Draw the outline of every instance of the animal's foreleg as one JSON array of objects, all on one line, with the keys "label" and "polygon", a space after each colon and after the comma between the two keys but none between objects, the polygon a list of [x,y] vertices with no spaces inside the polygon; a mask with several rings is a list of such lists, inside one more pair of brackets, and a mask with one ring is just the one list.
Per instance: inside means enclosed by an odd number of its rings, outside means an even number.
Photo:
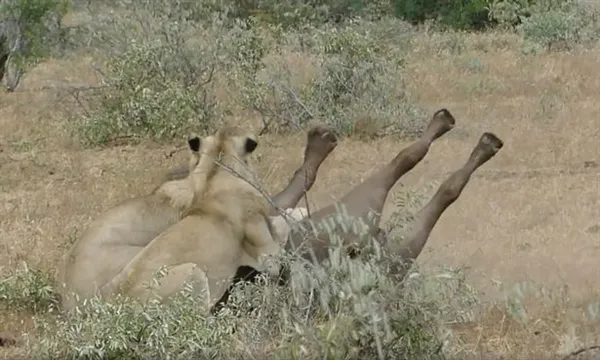
[{"label": "animal's foreleg", "polygon": [[[319,167],[331,152],[337,146],[337,138],[332,128],[318,125],[314,127],[308,132],[307,139],[307,143],[304,154],[304,161],[300,168],[296,170],[291,180],[284,190],[279,193],[272,198],[274,204],[281,209],[292,208],[296,206],[302,197],[314,184]],[[275,215],[274,209],[271,209],[270,215]]]},{"label": "animal's foreleg", "polygon": [[458,198],[475,170],[489,160],[503,147],[503,141],[491,133],[484,133],[476,146],[473,150],[466,164],[455,172],[446,180],[441,185],[433,197],[420,212],[418,212],[402,243],[396,244],[388,242],[389,247],[392,253],[400,256],[406,260],[415,260],[424,247],[432,230],[444,211]]}]

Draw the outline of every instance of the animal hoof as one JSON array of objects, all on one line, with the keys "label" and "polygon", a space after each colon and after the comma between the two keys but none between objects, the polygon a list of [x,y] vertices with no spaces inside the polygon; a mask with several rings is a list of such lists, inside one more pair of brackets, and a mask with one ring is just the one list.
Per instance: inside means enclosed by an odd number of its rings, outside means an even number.
[{"label": "animal hoof", "polygon": [[489,152],[493,152],[494,154],[500,150],[503,146],[503,141],[497,137],[497,136],[492,133],[488,132],[485,132],[481,137],[479,143],[482,148]]},{"label": "animal hoof", "polygon": [[474,162],[475,167],[477,167],[488,161],[490,159],[503,147],[503,141],[493,134],[486,131],[481,137],[477,145],[473,150],[469,159],[470,162]]},{"label": "animal hoof", "polygon": [[322,125],[317,125],[310,129],[308,133],[307,140],[307,144],[306,151],[305,155],[312,153],[316,154],[323,158],[331,152],[337,145],[337,137],[336,133],[334,129],[330,127]]},{"label": "animal hoof", "polygon": [[454,127],[456,123],[455,119],[451,113],[445,108],[435,112],[428,126],[427,131],[433,131],[434,135],[434,139],[439,137]]}]

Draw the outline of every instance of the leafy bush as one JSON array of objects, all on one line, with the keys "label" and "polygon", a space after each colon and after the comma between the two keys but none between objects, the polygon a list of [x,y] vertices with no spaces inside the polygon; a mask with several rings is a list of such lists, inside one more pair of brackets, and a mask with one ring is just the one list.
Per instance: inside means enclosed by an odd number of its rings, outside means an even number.
[{"label": "leafy bush", "polygon": [[533,42],[543,47],[547,50],[568,50],[579,44],[586,44],[595,43],[600,37],[599,15],[597,11],[575,0],[564,1],[559,4],[551,6],[542,6],[543,2],[530,6],[531,16],[521,19],[520,27],[525,39]]},{"label": "leafy bush", "polygon": [[253,1],[236,1],[234,5],[236,9],[236,15],[242,18],[253,17],[264,23],[281,26],[284,28],[302,28],[309,25],[318,25],[329,22],[339,23],[355,17],[361,17],[369,19],[379,18],[383,15],[390,13],[390,2],[386,0],[367,1],[365,0],[313,0],[309,1],[279,0],[257,0]]},{"label": "leafy bush", "polygon": [[53,284],[49,275],[39,270],[31,269],[26,264],[22,264],[19,268],[16,269],[12,275],[7,278],[0,280],[0,305],[4,305],[7,309],[22,309],[35,312],[42,311],[42,312],[54,307],[57,303],[57,298],[55,294]]},{"label": "leafy bush", "polygon": [[0,81],[2,80],[8,67],[7,87],[9,91],[13,91],[18,85],[23,74],[27,67],[37,63],[41,59],[45,57],[51,52],[52,48],[60,42],[62,33],[61,24],[62,18],[70,7],[70,0],[3,0],[0,4]]},{"label": "leafy bush", "polygon": [[578,45],[594,44],[600,36],[599,15],[597,9],[582,1],[570,0],[492,0],[490,4],[490,16],[498,22],[504,28],[518,29],[529,43],[547,50],[569,50]]},{"label": "leafy bush", "polygon": [[[312,121],[317,120],[337,127],[342,134],[360,134],[370,136],[378,136],[390,133],[399,133],[409,138],[421,132],[424,126],[422,112],[414,103],[403,86],[402,58],[388,47],[372,29],[375,25],[371,22],[355,20],[341,27],[336,26],[310,27],[300,31],[291,30],[277,34],[278,50],[272,54],[271,61],[260,71],[247,71],[240,66],[234,66],[231,75],[232,81],[242,87],[240,101],[243,106],[257,111],[262,117],[265,131],[275,129],[300,129]],[[303,82],[294,80],[295,71],[287,60],[288,55],[299,54],[313,65],[315,74],[302,74],[311,78]],[[264,42],[258,42],[256,46],[264,46]]]},{"label": "leafy bush", "polygon": [[443,339],[447,335],[442,325],[446,321],[463,317],[456,310],[468,310],[472,293],[458,273],[447,271],[435,276],[414,272],[402,281],[389,275],[388,269],[393,259],[381,249],[361,259],[350,260],[338,245],[331,249],[329,265],[315,265],[289,254],[284,261],[291,261],[292,275],[289,287],[279,287],[265,279],[259,284],[241,284],[234,290],[227,306],[216,315],[207,316],[202,303],[186,288],[167,305],[153,301],[143,304],[121,298],[109,303],[94,299],[68,316],[37,318],[35,337],[30,339],[31,358],[36,359],[64,358],[77,359],[152,359],[163,358],[178,359],[217,358],[224,359],[257,358],[321,359],[326,358],[398,358],[441,359]]},{"label": "leafy bush", "polygon": [[450,28],[466,30],[481,30],[490,25],[490,20],[488,16],[488,0],[455,1],[437,0],[394,0],[395,10],[396,15],[415,24],[422,23],[427,20],[436,20],[442,25]]},{"label": "leafy bush", "polygon": [[[121,10],[105,23],[99,22],[95,31],[90,31],[97,39],[99,50],[108,55],[107,66],[101,71],[104,85],[90,102],[92,108],[86,111],[82,120],[77,122],[76,127],[85,144],[102,144],[116,138],[134,138],[145,137],[157,140],[163,140],[186,135],[191,131],[202,131],[210,129],[219,118],[218,104],[213,94],[214,77],[219,65],[219,51],[224,31],[213,31],[221,25],[219,18],[205,28],[201,28],[200,23],[187,19],[190,3],[184,8],[182,3],[165,0],[147,0],[134,3],[120,2]],[[201,1],[194,6],[203,6]]]}]

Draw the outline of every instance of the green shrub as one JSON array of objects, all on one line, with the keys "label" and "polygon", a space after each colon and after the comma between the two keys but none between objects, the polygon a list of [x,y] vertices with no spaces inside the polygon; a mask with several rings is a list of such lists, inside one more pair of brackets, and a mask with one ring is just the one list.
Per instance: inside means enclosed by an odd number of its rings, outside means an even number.
[{"label": "green shrub", "polygon": [[585,2],[574,0],[491,0],[490,5],[490,16],[496,20],[502,27],[517,29],[527,41],[527,45],[535,45],[531,50],[536,50],[535,46],[548,51],[553,50],[569,50],[578,45],[588,45],[596,43],[600,35],[599,15],[597,10]]},{"label": "green shrub", "polygon": [[488,16],[487,0],[450,1],[442,0],[394,0],[395,14],[400,17],[415,24],[422,23],[427,20],[435,20],[445,27],[464,30],[480,30],[484,29],[490,24],[490,20]]},{"label": "green shrub", "polygon": [[370,19],[377,18],[390,12],[390,2],[386,0],[377,0],[373,1],[359,0],[313,0],[309,1],[279,0],[256,0],[252,1],[235,2],[235,5],[239,16],[247,17],[252,16],[258,18],[263,22],[288,28],[301,28],[307,25],[319,25],[328,22],[334,22],[338,23],[358,16]]},{"label": "green shrub", "polygon": [[34,269],[30,269],[26,264],[22,264],[7,278],[0,280],[0,305],[12,310],[26,310],[36,312],[44,312],[55,307],[58,300],[54,291],[53,283],[51,277],[46,273],[42,271]]},{"label": "green shrub", "polygon": [[[275,286],[266,279],[256,284],[241,284],[234,290],[227,306],[216,315],[207,317],[199,300],[187,287],[167,305],[152,300],[143,304],[121,297],[109,303],[93,299],[68,316],[36,318],[36,331],[29,338],[32,359],[66,358],[71,359],[207,359],[271,358],[292,359],[395,358],[443,359],[442,345],[447,335],[443,323],[452,320],[464,320],[463,311],[470,311],[473,295],[460,273],[449,271],[434,275],[414,271],[403,281],[389,275],[389,267],[395,260],[381,248],[354,261],[344,255],[341,246],[333,245],[329,265],[315,265],[288,253],[283,262],[291,261],[292,276],[288,287]],[[348,226],[345,230],[358,235],[360,227]],[[329,224],[315,224],[319,229]]]},{"label": "green shrub", "polygon": [[[101,144],[120,137],[143,137],[157,140],[170,139],[178,135],[184,136],[190,132],[210,129],[216,116],[213,101],[207,89],[202,87],[202,82],[207,82],[210,75],[210,63],[206,64],[205,72],[199,75],[204,78],[189,79],[190,83],[186,85],[175,67],[183,60],[173,49],[159,44],[137,44],[132,42],[129,50],[110,60],[105,81],[108,88],[102,91],[99,102],[99,107],[84,117],[78,125],[85,144]],[[207,58],[195,60],[207,61]]]},{"label": "green shrub", "polygon": [[[209,131],[220,116],[219,105],[214,97],[214,74],[218,71],[222,31],[212,31],[220,27],[218,19],[202,28],[196,21],[186,19],[190,9],[182,7],[181,3],[164,0],[148,0],[134,3],[122,2],[120,13],[97,23],[91,34],[95,34],[99,55],[108,58],[105,68],[101,70],[104,86],[90,101],[91,109],[85,111],[83,119],[75,121],[76,129],[86,145],[102,144],[118,138],[148,138],[156,140],[166,140],[187,135],[192,131]],[[195,5],[201,8],[202,2]]]},{"label": "green shrub", "polygon": [[[372,136],[396,133],[409,138],[419,134],[425,126],[423,112],[413,101],[403,85],[403,62],[397,51],[392,51],[373,28],[375,24],[367,21],[355,20],[343,26],[308,27],[301,31],[290,30],[279,35],[279,48],[283,53],[276,52],[268,66],[258,73],[239,70],[232,72],[234,82],[242,86],[240,102],[242,106],[255,110],[261,115],[265,130],[280,130],[301,129],[314,120],[335,126],[343,134],[358,134]],[[287,62],[285,55],[290,53],[300,54],[313,62],[316,72],[308,82],[293,81],[293,70]]]},{"label": "green shrub", "polygon": [[554,50],[569,50],[578,45],[594,44],[600,37],[600,25],[598,12],[575,0],[571,1],[564,1],[559,4],[552,6],[542,6],[542,4],[533,5],[529,8],[531,13],[530,17],[525,17],[521,18],[521,24],[519,28],[525,39],[541,46],[549,51]]},{"label": "green shrub", "polygon": [[21,78],[27,67],[37,64],[40,60],[48,56],[56,45],[60,44],[63,34],[61,26],[62,17],[66,14],[71,4],[70,0],[4,0],[0,5],[0,82],[3,78],[8,67],[7,85],[8,91],[13,91],[18,85]]}]

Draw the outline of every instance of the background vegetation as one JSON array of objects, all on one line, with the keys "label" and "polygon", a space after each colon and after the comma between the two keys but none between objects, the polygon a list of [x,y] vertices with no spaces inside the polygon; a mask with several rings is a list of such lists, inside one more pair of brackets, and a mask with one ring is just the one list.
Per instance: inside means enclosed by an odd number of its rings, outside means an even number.
[{"label": "background vegetation", "polygon": [[[117,141],[136,142],[146,140],[176,144],[191,132],[213,132],[230,114],[249,112],[260,117],[262,134],[303,131],[316,120],[336,126],[341,135],[372,139],[392,135],[411,140],[423,131],[427,115],[406,87],[406,51],[415,48],[414,36],[431,33],[431,46],[441,52],[460,53],[464,47],[461,35],[473,31],[493,31],[521,35],[523,56],[535,56],[540,53],[577,51],[596,44],[600,34],[597,9],[580,0],[487,0],[465,1],[423,0],[364,1],[354,0],[295,1],[289,0],[108,0],[100,1],[36,0],[1,0],[0,72],[9,91],[15,91],[28,70],[45,58],[60,58],[83,53],[93,57],[99,84],[68,89],[68,95],[77,105],[66,112],[69,133],[82,148],[109,147]],[[169,306],[154,303],[144,304],[141,310],[129,299],[113,305],[94,300],[89,307],[70,317],[58,316],[52,276],[23,264],[0,282],[0,307],[31,312],[36,315],[35,330],[26,336],[32,359],[128,359],[257,358],[262,355],[280,358],[340,359],[353,358],[437,359],[453,354],[446,346],[450,335],[448,324],[472,319],[478,302],[473,289],[465,283],[461,271],[447,270],[432,275],[415,269],[404,280],[389,277],[386,270],[391,260],[384,255],[350,262],[337,252],[330,267],[304,266],[296,269],[293,284],[288,290],[264,284],[246,285],[238,290],[230,307],[216,317],[206,317],[195,299],[185,292]],[[411,211],[423,203],[418,194],[407,193],[403,210],[391,219],[395,241],[402,241],[402,227],[411,219]],[[525,318],[520,291],[506,305],[516,320]],[[303,76],[299,79],[294,56],[299,54],[308,59]],[[474,60],[463,64],[468,73],[484,72],[484,65]],[[470,91],[485,92],[491,84],[480,83]],[[594,318],[598,312],[597,303],[587,310]],[[71,13],[71,24],[62,23],[66,13]]]}]

